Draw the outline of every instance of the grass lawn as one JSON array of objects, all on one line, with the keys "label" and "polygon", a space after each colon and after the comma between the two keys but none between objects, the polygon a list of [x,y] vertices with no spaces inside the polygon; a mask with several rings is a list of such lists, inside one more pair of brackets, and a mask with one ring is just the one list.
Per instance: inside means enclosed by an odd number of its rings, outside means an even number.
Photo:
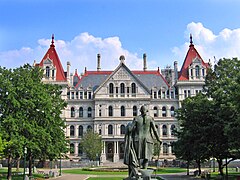
[{"label": "grass lawn", "polygon": [[160,168],[158,169],[157,170],[157,174],[163,174],[174,173],[179,173],[188,171],[184,168]]}]

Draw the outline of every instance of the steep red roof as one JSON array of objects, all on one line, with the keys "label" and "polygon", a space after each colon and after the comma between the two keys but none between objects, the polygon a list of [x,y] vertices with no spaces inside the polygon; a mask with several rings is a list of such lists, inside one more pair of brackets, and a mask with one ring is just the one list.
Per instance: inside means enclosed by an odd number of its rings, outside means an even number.
[{"label": "steep red roof", "polygon": [[188,68],[189,66],[196,57],[198,57],[201,61],[202,65],[206,67],[208,66],[208,63],[205,63],[195,48],[192,41],[192,37],[190,34],[190,42],[189,49],[186,56],[182,67],[180,72],[179,73],[178,79],[181,81],[181,80],[185,81],[183,80],[189,80],[188,72]]},{"label": "steep red roof", "polygon": [[66,79],[62,65],[55,48],[54,41],[54,35],[52,35],[52,41],[50,47],[44,56],[39,65],[41,67],[43,66],[43,62],[48,58],[52,60],[53,64],[56,68],[56,80],[59,81],[65,81]]}]

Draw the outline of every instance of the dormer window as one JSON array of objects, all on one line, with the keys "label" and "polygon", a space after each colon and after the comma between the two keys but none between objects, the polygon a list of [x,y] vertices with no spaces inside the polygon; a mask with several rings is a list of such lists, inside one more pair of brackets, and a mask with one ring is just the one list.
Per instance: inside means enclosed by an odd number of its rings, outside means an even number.
[{"label": "dormer window", "polygon": [[200,78],[200,69],[198,65],[196,66],[195,67],[195,72],[196,78]]}]

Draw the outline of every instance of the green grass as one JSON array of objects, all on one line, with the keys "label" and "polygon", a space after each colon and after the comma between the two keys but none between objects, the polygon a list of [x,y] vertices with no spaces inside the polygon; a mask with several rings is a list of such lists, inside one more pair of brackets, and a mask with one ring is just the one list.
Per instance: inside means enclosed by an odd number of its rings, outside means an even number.
[{"label": "green grass", "polygon": [[183,168],[160,168],[158,169],[157,170],[157,174],[164,174],[173,173],[177,173],[186,172],[187,170]]},{"label": "green grass", "polygon": [[[80,169],[73,169],[63,170],[63,173],[75,174],[79,174],[96,175],[127,175],[128,173],[129,172],[124,172],[108,171],[99,171],[101,168],[94,170],[90,169],[92,170]],[[157,174],[161,174],[174,173],[186,172],[186,169],[180,168],[161,168],[157,170]]]}]

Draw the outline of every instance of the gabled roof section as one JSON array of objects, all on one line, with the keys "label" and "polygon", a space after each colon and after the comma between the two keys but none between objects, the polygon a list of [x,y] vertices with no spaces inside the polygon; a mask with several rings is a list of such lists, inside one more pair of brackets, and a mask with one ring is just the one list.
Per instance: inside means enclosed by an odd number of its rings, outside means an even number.
[{"label": "gabled roof section", "polygon": [[192,36],[190,33],[190,42],[189,49],[186,56],[180,72],[179,73],[178,80],[182,81],[187,80],[189,80],[188,69],[188,68],[191,64],[195,58],[197,58],[201,60],[201,62],[202,66],[207,67],[209,66],[208,63],[205,63],[195,48],[192,40]]},{"label": "gabled roof section", "polygon": [[89,71],[85,70],[85,72],[83,76],[82,75],[78,83],[75,87],[76,88],[82,88],[86,90],[88,87],[92,87],[93,91],[96,91],[107,82],[110,78],[114,76],[115,72],[116,74],[120,68],[124,68],[131,76],[135,78],[138,83],[148,92],[150,92],[152,87],[159,87],[164,87],[168,88],[169,86],[166,80],[162,76],[159,71],[159,70],[154,71],[156,70],[148,71],[150,70],[142,71],[131,71],[124,63],[120,63],[118,67],[113,71]]},{"label": "gabled roof section", "polygon": [[54,43],[54,35],[52,35],[52,39],[51,44],[48,50],[41,61],[39,65],[41,67],[43,67],[43,64],[46,59],[50,59],[55,67],[56,67],[56,81],[66,81],[66,77],[60,60],[56,51]]},{"label": "gabled roof section", "polygon": [[[124,68],[133,78],[135,78],[136,81],[150,94],[150,92],[146,85],[137,78],[136,77],[131,71],[125,64],[124,61],[121,61],[118,67],[110,74],[112,75],[109,75],[103,83],[96,89],[95,93],[97,93],[100,88],[116,74],[120,68]],[[121,60],[121,56],[120,59]]]}]

